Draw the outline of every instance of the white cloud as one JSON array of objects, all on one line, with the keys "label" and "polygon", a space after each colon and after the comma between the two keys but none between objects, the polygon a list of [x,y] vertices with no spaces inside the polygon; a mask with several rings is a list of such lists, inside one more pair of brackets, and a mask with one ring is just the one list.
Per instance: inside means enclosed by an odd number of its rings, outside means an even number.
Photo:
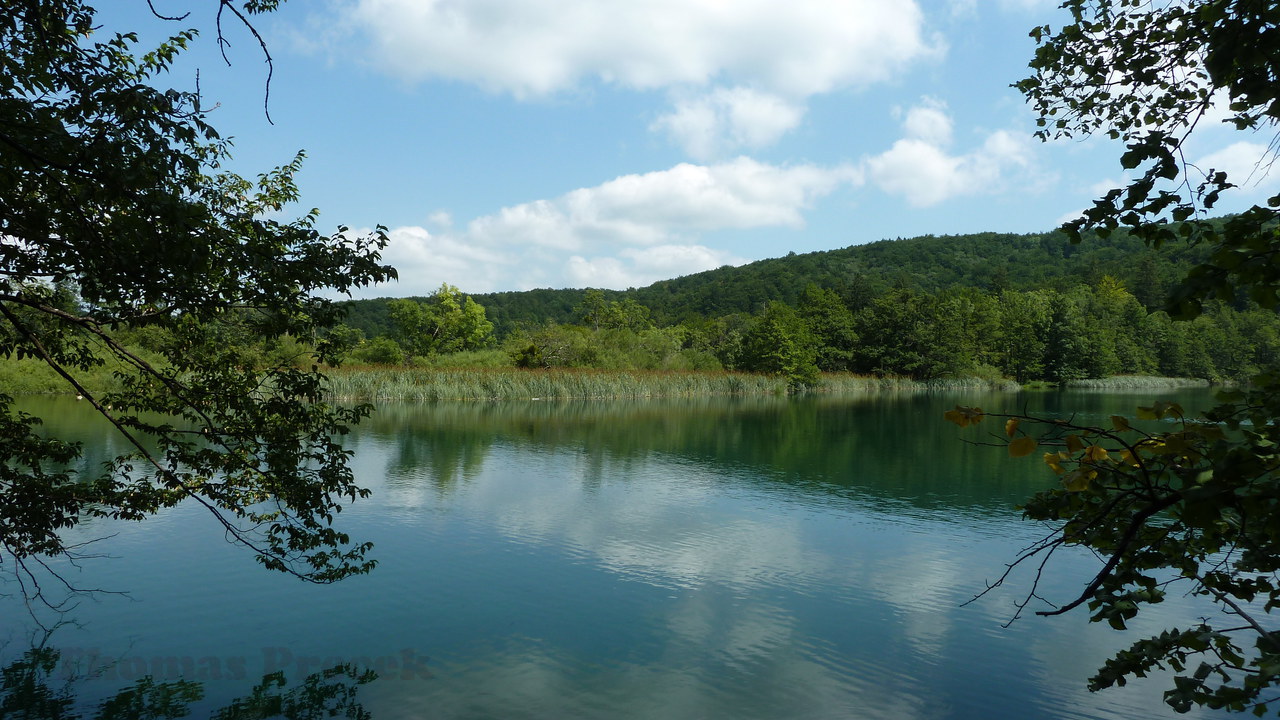
[{"label": "white cloud", "polygon": [[888,80],[907,63],[935,52],[936,40],[925,36],[923,13],[913,0],[888,3],[877,0],[793,0],[785,4],[767,0],[652,0],[640,3],[620,3],[609,0],[570,0],[552,5],[514,0],[352,0],[345,4],[344,21],[368,36],[377,61],[388,71],[410,80],[437,78],[459,80],[520,96],[535,96],[570,89],[590,79],[642,90],[708,84],[728,78],[733,82],[801,96]]},{"label": "white cloud", "polygon": [[341,13],[326,22],[351,31],[350,43],[332,49],[335,55],[363,54],[383,71],[410,82],[434,80],[459,81],[523,99],[570,91],[595,83],[641,91],[671,91],[674,107],[653,123],[697,159],[709,159],[736,150],[769,145],[800,122],[806,97],[842,89],[863,87],[895,79],[913,62],[942,55],[942,37],[926,31],[924,14],[915,0],[841,0],[792,0],[784,4],[771,0],[655,0],[625,4],[610,0],[569,0],[553,5],[512,0],[340,0]]},{"label": "white cloud", "polygon": [[[407,294],[421,294],[422,288],[433,289],[456,273],[469,273],[471,267],[503,265],[509,262],[501,253],[466,242],[463,238],[446,234],[434,234],[421,227],[410,226],[392,229],[388,232],[389,244],[383,254],[383,261],[399,269],[401,285],[411,288],[412,292]],[[430,279],[424,281],[418,270],[430,268]]]},{"label": "white cloud", "polygon": [[598,186],[575,190],[555,200],[542,200],[502,209],[496,214],[471,222],[467,234],[482,244],[523,242],[565,249],[580,249],[600,243],[648,245],[666,242],[694,231],[777,226],[802,227],[804,210],[842,183],[854,181],[858,174],[849,167],[825,168],[809,165],[778,167],[741,157],[729,162],[713,165],[680,164],[668,170],[622,176]]},{"label": "white cloud", "polygon": [[699,245],[664,245],[651,248],[623,250],[621,254],[632,260],[637,268],[652,274],[656,273],[661,277],[672,277],[676,275],[718,268],[727,265],[740,265],[746,263],[746,259],[738,257],[726,251],[717,250]]},{"label": "white cloud", "polygon": [[923,104],[907,111],[904,121],[904,138],[896,141],[890,149],[866,160],[867,178],[886,193],[902,196],[912,205],[918,207],[932,206],[955,197],[997,191],[1004,187],[1010,171],[1029,168],[1031,153],[1028,141],[1020,136],[1001,130],[989,134],[979,148],[965,154],[953,154],[946,149],[951,142],[952,122],[941,103],[927,98]]},{"label": "white cloud", "polygon": [[930,98],[925,98],[920,105],[908,110],[903,124],[906,137],[938,146],[945,146],[951,144],[952,134],[952,120],[946,112],[946,105],[940,101]]},{"label": "white cloud", "polygon": [[745,148],[757,148],[769,145],[799,124],[805,113],[805,108],[776,95],[761,92],[748,88],[719,88],[706,94],[677,101],[673,111],[660,117],[652,124],[651,129],[665,131],[693,157],[703,159],[715,157],[729,151]]},{"label": "white cloud", "polygon": [[1241,193],[1249,195],[1268,192],[1280,186],[1280,173],[1273,172],[1276,153],[1264,144],[1245,141],[1239,141],[1201,158],[1194,164],[1204,172],[1217,171],[1226,172],[1229,180],[1239,186]]},{"label": "white cloud", "polygon": [[1126,187],[1131,180],[1126,174],[1118,179],[1106,179],[1096,182],[1089,186],[1088,193],[1091,198],[1101,198],[1114,189]]},{"label": "white cloud", "polygon": [[494,246],[530,244],[562,249],[575,249],[580,243],[568,216],[557,203],[545,199],[501,209],[495,214],[473,220],[468,226],[466,233],[470,238],[481,240],[484,244]]},{"label": "white cloud", "polygon": [[728,265],[741,265],[748,261],[727,251],[713,249],[702,245],[662,245],[650,248],[630,248],[621,250],[616,257],[586,258],[574,255],[568,259],[567,274],[574,286],[615,288],[642,287],[660,280],[696,273]]},{"label": "white cloud", "polygon": [[977,0],[950,0],[951,14],[955,16],[968,16],[975,15],[981,5],[984,9],[994,6],[1005,12],[1016,12],[1021,13],[1034,12],[1040,14],[1054,11],[1061,5],[1060,0],[1001,0],[994,2],[987,0],[981,3]]},{"label": "white cloud", "polygon": [[1000,0],[1001,7],[1006,10],[1016,10],[1026,12],[1048,12],[1057,10],[1061,5],[1060,0]]},{"label": "white cloud", "polygon": [[622,288],[634,286],[631,275],[620,259],[612,257],[600,258],[589,260],[580,256],[574,256],[569,259],[567,273],[575,286],[588,287]]},{"label": "white cloud", "polygon": [[[1276,153],[1264,143],[1245,141],[1238,141],[1217,150],[1198,157],[1192,165],[1200,171],[1188,168],[1192,185],[1198,185],[1206,174],[1212,171],[1222,171],[1227,173],[1229,181],[1239,186],[1227,192],[1211,212],[1236,212],[1280,190],[1280,174],[1272,164],[1276,159]],[[1133,179],[1126,174],[1119,177],[1103,179],[1088,186],[1085,193],[1090,203],[1114,189],[1127,187]],[[1084,207],[1059,217],[1057,224],[1078,218],[1083,214]],[[1168,183],[1166,187],[1173,189],[1173,183]]]},{"label": "white cloud", "polygon": [[1061,215],[1053,221],[1050,227],[1054,228],[1058,228],[1067,223],[1081,218],[1083,214],[1083,209],[1080,210],[1072,211]]},{"label": "white cloud", "polygon": [[[804,212],[839,186],[860,181],[860,175],[853,167],[775,166],[740,157],[730,162],[712,165],[680,164],[666,170],[622,176],[596,186],[574,190],[561,196],[507,207],[468,222],[464,229],[432,233],[418,226],[392,229],[385,259],[400,271],[400,284],[364,292],[364,296],[425,294],[446,281],[470,292],[549,286],[593,286],[623,288],[745,261],[742,257],[695,242],[699,234],[721,230],[804,226]],[[554,268],[537,275],[538,268]]]}]

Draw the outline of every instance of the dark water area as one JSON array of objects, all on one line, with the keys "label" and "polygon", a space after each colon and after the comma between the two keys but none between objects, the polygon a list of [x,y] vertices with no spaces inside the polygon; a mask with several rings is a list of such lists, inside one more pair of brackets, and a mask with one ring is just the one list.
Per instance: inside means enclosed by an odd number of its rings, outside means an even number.
[{"label": "dark water area", "polygon": [[[1077,392],[1010,394],[886,394],[852,398],[730,398],[638,401],[387,404],[349,437],[356,476],[374,495],[343,510],[337,523],[356,539],[373,541],[379,565],[372,574],[324,587],[261,570],[247,551],[229,544],[208,512],[188,502],[141,523],[88,522],[73,532],[96,557],[51,568],[77,586],[124,592],[85,595],[65,614],[25,606],[6,566],[0,604],[0,666],[11,665],[40,640],[52,657],[41,677],[89,718],[105,700],[142,679],[199,684],[190,715],[203,718],[250,695],[265,675],[281,679],[280,694],[305,682],[350,691],[373,718],[1181,718],[1160,701],[1167,677],[1091,695],[1084,683],[1109,654],[1148,633],[1201,615],[1187,598],[1174,597],[1121,632],[1090,623],[1081,611],[1056,618],[1026,617],[1004,629],[1030,579],[1019,573],[1008,586],[966,606],[1043,527],[1022,521],[1014,506],[1057,479],[1035,458],[1011,460],[1002,449],[964,443],[999,428],[958,429],[940,417],[956,403],[1066,415],[1098,424],[1154,399],[1151,393]],[[23,402],[53,429],[84,441],[86,469],[126,449],[86,408],[67,398],[32,398]],[[1100,565],[1093,556],[1064,554],[1040,589],[1045,597],[1068,602]],[[378,678],[355,688],[354,675],[314,676],[340,662],[376,671]],[[1159,393],[1192,409],[1212,403],[1208,390]],[[64,624],[46,636],[35,623]]]}]

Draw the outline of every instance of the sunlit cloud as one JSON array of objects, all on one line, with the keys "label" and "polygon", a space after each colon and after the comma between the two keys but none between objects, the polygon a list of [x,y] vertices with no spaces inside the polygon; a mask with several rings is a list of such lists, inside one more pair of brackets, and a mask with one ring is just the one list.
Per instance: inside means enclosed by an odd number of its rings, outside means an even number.
[{"label": "sunlit cloud", "polygon": [[691,156],[701,159],[713,158],[727,152],[745,148],[753,149],[768,146],[800,124],[805,112],[803,107],[778,96],[745,88],[720,88],[710,93],[678,101],[672,111],[659,117],[650,129],[666,132]]},{"label": "sunlit cloud", "polygon": [[1275,172],[1276,153],[1265,144],[1245,141],[1238,141],[1200,158],[1195,164],[1205,174],[1218,171],[1227,173],[1228,180],[1239,187],[1242,194],[1253,196],[1271,192],[1280,188],[1280,172]]},{"label": "sunlit cloud", "polygon": [[714,158],[720,150],[734,151],[769,145],[798,124],[810,96],[891,81],[920,60],[941,57],[945,44],[939,35],[927,31],[925,14],[914,0],[888,3],[877,0],[848,0],[835,4],[821,0],[796,0],[783,4],[766,0],[658,0],[642,3],[619,3],[606,0],[573,0],[550,7],[511,0],[460,3],[443,0],[347,0],[331,24],[348,30],[350,38],[332,43],[335,56],[358,53],[383,72],[412,83],[440,80],[462,82],[524,100],[579,90],[596,84],[632,91],[670,90],[674,106],[651,125],[699,159]]},{"label": "sunlit cloud", "polygon": [[575,255],[569,258],[567,274],[574,286],[618,288],[643,287],[657,281],[714,269],[727,265],[741,265],[748,261],[727,251],[714,249],[701,245],[665,245],[650,248],[621,250],[617,256],[590,259]]},{"label": "sunlit cloud", "polygon": [[1031,145],[1026,137],[1000,129],[987,135],[980,146],[968,152],[955,153],[949,147],[952,143],[952,123],[944,104],[927,98],[919,105],[908,110],[903,117],[903,136],[884,152],[866,160],[867,179],[886,193],[903,197],[910,205],[917,207],[932,206],[957,197],[999,191],[1007,186],[1011,174],[1031,167]]},{"label": "sunlit cloud", "polygon": [[656,89],[730,81],[799,96],[888,80],[906,64],[937,51],[938,39],[926,36],[923,13],[914,1],[848,0],[837,5],[821,0],[797,0],[784,4],[763,0],[660,0],[642,3],[618,3],[607,0],[572,0],[550,7],[512,0],[460,3],[443,0],[354,0],[343,5],[343,18],[369,41],[367,49],[382,69],[414,82],[434,78],[464,81],[524,98],[572,89],[590,80],[636,89]]},{"label": "sunlit cloud", "polygon": [[[622,176],[596,186],[577,189],[560,196],[513,205],[471,220],[462,230],[444,226],[436,233],[415,225],[393,229],[385,259],[400,270],[399,284],[371,289],[364,296],[424,294],[446,281],[472,293],[514,288],[584,286],[623,288],[747,261],[730,251],[711,249],[697,239],[707,232],[764,228],[803,228],[807,211],[840,186],[859,183],[862,174],[850,166],[822,167],[811,165],[777,166],[739,157],[733,161],[712,165],[680,164],[666,170]],[[540,276],[532,268],[544,268]]]}]

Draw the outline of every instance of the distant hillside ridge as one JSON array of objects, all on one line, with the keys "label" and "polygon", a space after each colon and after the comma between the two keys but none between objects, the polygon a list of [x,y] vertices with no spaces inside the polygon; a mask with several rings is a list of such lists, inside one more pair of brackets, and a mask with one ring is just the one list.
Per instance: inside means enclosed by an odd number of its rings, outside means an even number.
[{"label": "distant hillside ridge", "polygon": [[[779,300],[793,305],[809,283],[837,292],[851,308],[859,308],[894,287],[933,292],[960,286],[990,291],[1065,288],[1080,284],[1096,284],[1104,275],[1116,278],[1150,310],[1161,307],[1168,291],[1206,254],[1204,248],[1181,246],[1154,250],[1123,232],[1073,245],[1060,231],[1033,234],[984,233],[885,240],[833,250],[788,255],[737,266],[726,266],[623,291],[603,290],[608,302],[629,298],[648,308],[659,327],[697,319],[758,312],[770,301]],[[579,308],[585,296],[585,289],[542,289],[475,294],[470,297],[484,307],[500,338],[524,326],[580,322]],[[374,338],[392,331],[387,308],[388,298],[349,301],[347,323]]]}]

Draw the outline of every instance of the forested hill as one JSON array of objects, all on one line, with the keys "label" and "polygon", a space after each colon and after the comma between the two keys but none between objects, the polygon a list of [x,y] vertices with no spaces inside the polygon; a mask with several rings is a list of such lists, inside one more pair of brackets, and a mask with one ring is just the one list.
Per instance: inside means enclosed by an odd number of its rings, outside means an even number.
[{"label": "forested hill", "polygon": [[[955,287],[970,287],[997,292],[1006,289],[1066,288],[1080,283],[1093,284],[1106,274],[1118,279],[1148,308],[1159,308],[1166,292],[1194,263],[1199,252],[1197,248],[1169,247],[1155,252],[1123,232],[1073,245],[1057,231],[1043,234],[1006,234],[988,233],[887,240],[830,251],[796,254],[698,273],[626,291],[604,291],[605,299],[618,302],[627,297],[648,308],[658,325],[739,313],[757,313],[771,299],[794,305],[809,282],[835,291],[854,309],[896,286],[932,292]],[[480,294],[471,297],[485,308],[500,337],[523,325],[578,322],[585,289],[537,290]],[[372,337],[391,333],[386,299],[351,301],[347,323]]]},{"label": "forested hill", "polygon": [[972,287],[996,292],[1094,283],[1107,274],[1120,280],[1146,305],[1156,307],[1163,301],[1164,293],[1193,265],[1189,252],[1154,252],[1127,235],[1072,245],[1061,232],[1045,234],[1018,235],[997,233],[887,240],[830,251],[788,255],[735,268],[725,268],[661,282],[626,293],[662,320],[678,320],[689,315],[716,316],[737,312],[757,312],[764,303],[777,299],[794,305],[809,282],[836,291],[855,309],[894,286],[932,292],[954,287]]}]

